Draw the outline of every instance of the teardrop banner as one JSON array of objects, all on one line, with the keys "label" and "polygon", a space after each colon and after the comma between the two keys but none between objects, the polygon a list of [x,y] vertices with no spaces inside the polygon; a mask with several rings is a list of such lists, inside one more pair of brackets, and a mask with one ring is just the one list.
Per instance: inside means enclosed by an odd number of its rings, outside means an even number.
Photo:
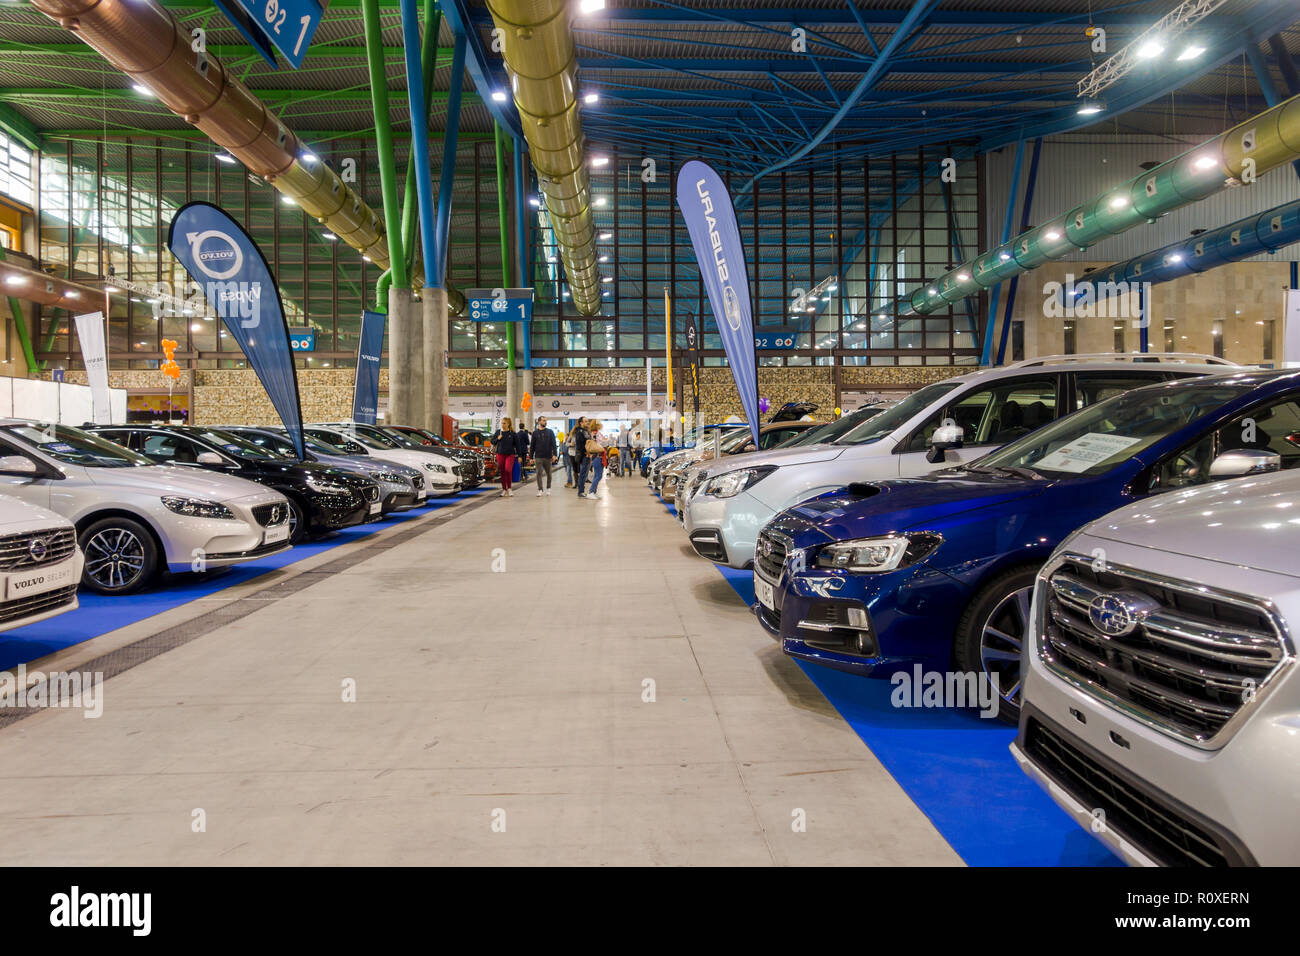
[{"label": "teardrop banner", "polygon": [[676,183],[676,197],[690,236],[709,301],[756,447],[760,447],[756,355],[750,292],[742,240],[731,199],[722,180],[709,165],[692,159],[681,166]]},{"label": "teardrop banner", "polygon": [[354,387],[353,420],[365,424],[376,424],[377,418],[381,358],[387,315],[367,310],[363,312],[357,357],[357,363]]},{"label": "teardrop banner", "polygon": [[168,235],[168,247],[200,289],[241,350],[263,386],[286,429],[300,459],[305,457],[302,414],[293,352],[280,294],[269,266],[258,245],[239,224],[222,209],[210,203],[195,201],[182,206],[173,218]]}]

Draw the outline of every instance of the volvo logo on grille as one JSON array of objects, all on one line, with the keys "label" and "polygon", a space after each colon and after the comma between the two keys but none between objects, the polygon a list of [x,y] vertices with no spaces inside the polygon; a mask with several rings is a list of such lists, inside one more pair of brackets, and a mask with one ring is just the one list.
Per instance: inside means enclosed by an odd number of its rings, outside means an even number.
[{"label": "volvo logo on grille", "polygon": [[48,552],[48,546],[45,538],[33,538],[30,542],[28,548],[29,557],[35,562],[40,562],[45,558]]},{"label": "volvo logo on grille", "polygon": [[283,516],[281,506],[277,505],[272,508],[270,519],[270,524],[279,524]]},{"label": "volvo logo on grille", "polygon": [[1105,635],[1116,637],[1128,635],[1154,611],[1160,608],[1160,604],[1147,596],[1136,592],[1123,591],[1099,595],[1093,599],[1089,606],[1089,619],[1096,630]]}]

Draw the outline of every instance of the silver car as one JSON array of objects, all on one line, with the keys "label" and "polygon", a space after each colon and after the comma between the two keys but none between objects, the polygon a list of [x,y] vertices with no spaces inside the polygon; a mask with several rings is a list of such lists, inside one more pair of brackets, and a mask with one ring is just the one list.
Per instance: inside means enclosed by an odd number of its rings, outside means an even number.
[{"label": "silver car", "polygon": [[264,486],[232,475],[158,464],[117,444],[72,427],[5,418],[0,424],[0,491],[51,510],[73,522],[86,561],[80,582],[87,588],[104,594],[128,594],[148,584],[159,571],[197,571],[244,562],[289,549],[288,503],[282,494]]},{"label": "silver car", "polygon": [[[0,495],[0,631],[7,631],[50,618],[78,607],[77,586],[82,574],[83,556],[77,545],[76,530],[70,521],[46,509],[7,495]],[[17,462],[0,458],[0,467],[23,467]]]},{"label": "silver car", "polygon": [[417,468],[425,475],[427,494],[452,495],[463,487],[458,465],[453,458],[431,450],[423,451],[403,448],[375,439],[361,430],[345,424],[310,424],[303,429],[307,435],[335,449],[341,454],[370,456],[376,459]]},{"label": "silver car", "polygon": [[1300,517],[1300,472],[1288,471],[1193,487],[1126,506],[1088,525],[1064,542],[1037,578],[1030,639],[1025,643],[1023,703],[1018,737],[1011,749],[1022,767],[1063,809],[1128,863],[1138,865],[1295,865],[1300,863],[1300,828],[1295,825],[1296,794],[1300,792],[1300,681],[1295,671],[1294,627],[1300,620],[1300,568],[1295,535]]}]

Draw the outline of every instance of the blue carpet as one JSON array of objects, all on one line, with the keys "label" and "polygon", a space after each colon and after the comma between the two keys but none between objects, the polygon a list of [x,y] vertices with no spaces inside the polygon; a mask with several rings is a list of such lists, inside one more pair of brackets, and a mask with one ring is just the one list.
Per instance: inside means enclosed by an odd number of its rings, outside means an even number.
[{"label": "blue carpet", "polygon": [[0,670],[6,670],[204,597],[323,552],[369,536],[379,530],[495,490],[496,486],[485,486],[431,501],[423,507],[389,515],[382,521],[355,526],[263,559],[205,575],[179,575],[167,582],[126,597],[108,597],[81,590],[78,609],[39,623],[0,634]]},{"label": "blue carpet", "polygon": [[[797,661],[798,664],[964,861],[973,866],[1121,866],[1119,859],[1069,818],[1040,788],[1022,773],[1007,749],[1017,731],[1001,721],[982,719],[971,713],[942,708],[898,709],[889,703],[893,684]],[[751,572],[716,566],[747,606],[755,601]]]}]

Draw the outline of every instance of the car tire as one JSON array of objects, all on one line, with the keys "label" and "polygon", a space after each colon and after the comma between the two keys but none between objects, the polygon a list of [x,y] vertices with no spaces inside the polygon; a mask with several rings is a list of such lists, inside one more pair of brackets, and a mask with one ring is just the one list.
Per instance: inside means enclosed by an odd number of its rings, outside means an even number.
[{"label": "car tire", "polygon": [[1030,629],[1029,611],[1037,566],[1023,565],[1000,573],[981,588],[968,605],[958,623],[953,651],[954,666],[962,673],[975,673],[983,679],[996,674],[998,682],[998,717],[1010,723],[1018,722],[1022,670],[1020,652]]},{"label": "car tire", "polygon": [[129,518],[116,516],[101,519],[89,525],[79,536],[79,545],[85,557],[81,585],[97,593],[114,596],[131,594],[148,584],[158,572],[158,549],[151,531],[141,522]]},{"label": "car tire", "polygon": [[294,545],[301,544],[310,534],[309,521],[306,511],[299,501],[291,496],[286,496],[289,508],[289,517],[290,529],[289,544]]}]

